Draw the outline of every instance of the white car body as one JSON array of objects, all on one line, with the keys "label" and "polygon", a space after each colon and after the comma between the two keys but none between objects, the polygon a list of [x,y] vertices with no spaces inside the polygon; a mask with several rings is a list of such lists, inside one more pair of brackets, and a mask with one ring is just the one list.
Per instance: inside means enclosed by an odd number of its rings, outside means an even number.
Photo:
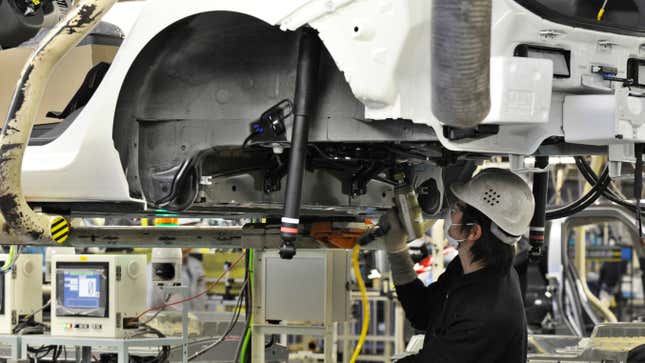
[{"label": "white car body", "polygon": [[[581,84],[584,79],[603,82],[589,71],[590,64],[619,64],[618,76],[624,76],[627,59],[643,55],[642,38],[572,27],[548,21],[532,13],[511,0],[494,0],[493,5],[491,80],[492,107],[485,123],[502,125],[498,134],[479,139],[455,141],[447,140],[441,132],[442,123],[434,117],[431,108],[431,87],[430,36],[431,2],[426,0],[285,0],[268,2],[263,0],[219,0],[196,2],[165,0],[152,0],[144,3],[122,3],[121,7],[133,6],[136,18],[102,83],[76,120],[60,137],[45,145],[28,147],[24,157],[22,180],[25,195],[30,202],[66,202],[89,201],[134,202],[145,204],[144,200],[132,198],[121,163],[113,141],[113,125],[119,92],[129,69],[146,44],[158,34],[181,19],[205,12],[228,11],[250,15],[288,32],[308,24],[315,29],[351,88],[353,95],[365,105],[365,117],[371,119],[406,119],[433,127],[442,146],[450,150],[498,154],[530,155],[535,152],[541,142],[550,137],[567,137],[563,130],[563,108],[566,94],[583,93],[587,88]],[[571,51],[571,78],[554,80],[550,60],[513,57],[515,46],[523,43],[564,48]]]}]

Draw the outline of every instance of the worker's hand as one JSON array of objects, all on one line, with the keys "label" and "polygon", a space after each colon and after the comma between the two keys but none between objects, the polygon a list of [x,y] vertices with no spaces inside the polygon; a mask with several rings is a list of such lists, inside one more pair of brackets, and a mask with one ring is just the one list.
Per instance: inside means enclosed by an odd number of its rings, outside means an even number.
[{"label": "worker's hand", "polygon": [[398,286],[408,284],[416,279],[416,274],[413,268],[413,263],[407,248],[407,236],[400,222],[396,209],[390,209],[381,219],[379,223],[383,226],[387,225],[385,229],[390,228],[384,236],[386,252],[387,251],[391,269],[391,274],[394,284]]},{"label": "worker's hand", "polygon": [[384,236],[385,245],[387,253],[392,253],[401,251],[407,248],[407,236],[400,222],[397,211],[393,208],[380,218],[382,219],[378,222],[385,228],[389,228],[388,232]]}]

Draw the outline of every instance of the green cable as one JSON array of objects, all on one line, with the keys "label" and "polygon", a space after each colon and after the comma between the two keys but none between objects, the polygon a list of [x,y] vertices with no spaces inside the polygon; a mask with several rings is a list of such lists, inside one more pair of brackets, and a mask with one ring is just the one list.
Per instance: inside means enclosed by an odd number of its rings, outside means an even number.
[{"label": "green cable", "polygon": [[[243,344],[242,349],[242,353],[240,357],[240,362],[238,363],[245,363],[246,361],[246,351],[247,351],[250,340],[251,333],[251,329],[249,328],[247,328],[247,330]],[[252,319],[251,322],[252,324]]]},{"label": "green cable", "polygon": [[[249,321],[249,325],[246,332],[243,344],[239,363],[246,363],[246,354],[250,340],[251,336],[251,329],[253,322],[253,311],[251,306],[250,318]],[[251,300],[252,302],[254,288],[253,261],[253,249],[249,249],[249,277],[251,293]]]},{"label": "green cable", "polygon": [[2,266],[1,268],[0,266],[0,271],[7,271],[12,268],[15,261],[14,261],[16,257],[17,251],[17,246],[15,245],[11,245],[10,248],[9,254],[7,259]]}]

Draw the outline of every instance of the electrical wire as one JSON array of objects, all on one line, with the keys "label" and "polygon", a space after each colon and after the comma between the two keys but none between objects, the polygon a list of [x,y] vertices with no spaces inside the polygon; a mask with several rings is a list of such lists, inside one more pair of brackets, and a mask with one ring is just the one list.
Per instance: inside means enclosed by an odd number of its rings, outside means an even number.
[{"label": "electrical wire", "polygon": [[608,1],[609,0],[604,0],[602,7],[599,10],[596,17],[597,21],[602,21],[604,17],[605,11]]},{"label": "electrical wire", "polygon": [[242,144],[242,149],[247,149],[248,147],[248,143],[256,136],[260,135],[262,133],[256,132],[255,131],[246,137]]},{"label": "electrical wire", "polygon": [[596,182],[592,183],[593,187],[582,197],[576,201],[569,204],[563,207],[557,208],[546,212],[546,219],[550,220],[567,217],[583,210],[592,204],[604,193],[611,181],[608,171],[608,167],[606,165],[600,177]]},{"label": "electrical wire", "polygon": [[217,286],[226,275],[228,271],[232,270],[241,260],[245,257],[246,253],[242,253],[242,255],[235,261],[233,263],[229,269],[224,271],[214,282],[208,284],[207,288],[200,292],[192,296],[185,298],[179,300],[171,303],[167,303],[152,307],[146,310],[139,314],[136,318],[139,319],[146,314],[151,311],[163,309],[180,304],[191,301],[200,297],[208,293],[213,287]]},{"label": "electrical wire", "polygon": [[20,246],[12,245],[11,245],[7,260],[4,263],[0,268],[0,273],[3,273],[11,270],[15,264],[16,260],[17,260],[21,253],[22,248]]},{"label": "electrical wire", "polygon": [[34,316],[45,309],[51,305],[51,298],[48,302],[41,307],[30,314],[20,319],[20,320],[13,328],[11,333],[21,335],[32,334],[42,334],[49,330],[49,325],[38,321],[34,321],[33,318]]},{"label": "electrical wire", "polygon": [[[130,362],[137,363],[163,363],[167,362],[170,355],[170,346],[164,345],[159,352],[157,356],[151,359],[149,358],[145,358],[130,356]],[[152,327],[145,325],[142,334],[138,334],[136,335],[151,334],[155,334],[157,337],[162,338],[167,337],[163,333],[156,329]]]},{"label": "electrical wire", "polygon": [[247,255],[245,263],[245,277],[249,282],[247,285],[247,290],[245,296],[245,306],[247,307],[245,310],[245,323],[239,343],[236,349],[236,353],[232,362],[236,363],[240,362],[240,358],[242,353],[243,347],[243,343],[245,339],[248,332],[249,322],[251,312],[252,308],[251,298],[250,277],[249,271],[252,254],[252,249],[247,250]]},{"label": "electrical wire", "polygon": [[191,361],[199,357],[209,351],[213,349],[223,342],[231,333],[238,321],[241,314],[242,303],[246,290],[246,286],[248,283],[248,279],[245,279],[236,303],[234,310],[234,314],[227,328],[223,334],[215,341],[189,357],[188,356],[188,361]]},{"label": "electrical wire", "polygon": [[251,334],[253,322],[253,302],[254,280],[254,253],[253,249],[249,249],[248,252],[249,257],[248,261],[249,261],[247,270],[249,282],[249,293],[248,291],[249,304],[247,308],[248,315],[248,319],[245,336],[242,345],[239,363],[246,363],[246,356],[250,342],[251,338]]},{"label": "electrical wire", "polygon": [[[636,160],[635,171],[634,196],[636,199],[636,203],[628,202],[621,192],[611,187],[606,188],[603,192],[603,196],[613,202],[626,208],[636,215],[639,232],[640,237],[642,234],[642,220],[641,215],[644,210],[640,203],[641,197],[639,195],[642,189],[642,145],[636,145],[635,153],[637,157]],[[590,184],[597,183],[598,177],[583,157],[576,157],[575,160],[578,168],[583,176]],[[641,160],[639,164],[639,159]]]},{"label": "electrical wire", "polygon": [[61,354],[64,350],[64,346],[54,345],[47,345],[37,348],[29,347],[28,352],[34,354],[28,357],[35,361],[39,361],[46,357],[51,353],[52,355],[51,362],[56,363]]},{"label": "electrical wire", "polygon": [[41,312],[51,305],[51,299],[49,299],[47,303],[46,303],[41,307],[36,310],[22,319],[27,320],[29,320],[30,319],[37,314]]},{"label": "electrical wire", "polygon": [[[142,325],[146,325],[157,318],[166,308],[163,308],[156,311],[154,315],[147,320],[140,324]],[[163,300],[164,305],[165,304],[168,303],[168,302],[172,296],[173,295],[169,293]]]},{"label": "electrical wire", "polygon": [[[607,188],[602,195],[607,198],[607,199],[628,209],[636,214],[638,206],[634,203],[628,202],[622,194],[618,191],[611,188]],[[576,163],[583,176],[590,184],[594,184],[598,182],[598,177],[593,170],[585,160],[581,157],[575,157]],[[645,211],[642,206],[640,211]]]},{"label": "electrical wire", "polygon": [[367,336],[369,326],[370,314],[370,309],[365,284],[360,270],[359,259],[360,245],[356,244],[353,249],[352,259],[352,263],[357,282],[360,290],[363,312],[361,332],[355,349],[349,363],[355,363],[361,351]]}]

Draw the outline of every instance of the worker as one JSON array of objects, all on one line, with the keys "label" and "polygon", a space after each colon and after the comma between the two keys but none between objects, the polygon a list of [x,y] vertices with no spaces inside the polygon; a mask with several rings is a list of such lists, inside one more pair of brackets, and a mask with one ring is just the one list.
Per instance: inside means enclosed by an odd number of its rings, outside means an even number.
[{"label": "worker", "polygon": [[447,267],[437,281],[425,287],[415,274],[406,243],[407,238],[395,211],[387,212],[382,223],[390,225],[390,229],[384,237],[392,272],[392,277],[399,299],[412,326],[426,332],[423,348],[417,355],[404,358],[401,362],[518,363],[527,361],[527,325],[517,273],[512,269],[515,244],[527,230],[534,211],[534,198],[527,184],[518,176],[509,171],[501,169],[486,169],[466,183],[453,184],[450,189],[456,200],[450,204],[444,228],[448,243],[457,247],[458,255]]}]

